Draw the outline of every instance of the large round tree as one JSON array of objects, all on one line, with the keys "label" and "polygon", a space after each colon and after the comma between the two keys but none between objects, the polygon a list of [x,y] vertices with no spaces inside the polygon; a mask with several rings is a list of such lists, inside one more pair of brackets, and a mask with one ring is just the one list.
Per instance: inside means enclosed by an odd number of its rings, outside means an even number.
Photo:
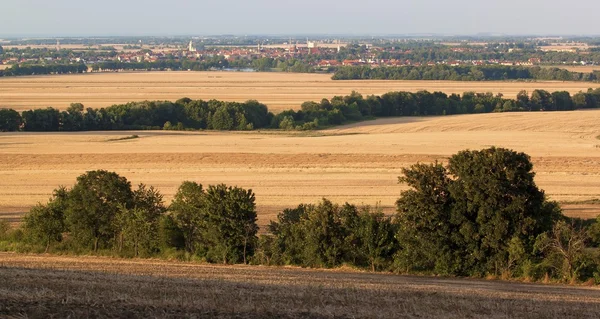
[{"label": "large round tree", "polygon": [[512,269],[532,252],[535,239],[541,233],[551,230],[554,223],[560,216],[560,210],[555,203],[547,201],[543,191],[536,186],[532,170],[533,166],[528,155],[501,148],[491,148],[478,151],[462,151],[452,156],[446,168],[439,164],[428,165],[418,164],[404,171],[404,176],[400,180],[413,188],[403,193],[397,204],[400,235],[404,248],[398,258],[400,265],[409,269],[426,270],[449,274],[470,275],[498,274]]},{"label": "large round tree", "polygon": [[134,197],[130,182],[116,173],[103,170],[88,171],[77,178],[77,182],[69,192],[66,214],[66,221],[74,241],[79,243],[83,246],[91,245],[95,252],[99,247],[107,246],[110,240],[114,239],[117,231],[115,218],[121,209],[129,209],[133,207]]}]

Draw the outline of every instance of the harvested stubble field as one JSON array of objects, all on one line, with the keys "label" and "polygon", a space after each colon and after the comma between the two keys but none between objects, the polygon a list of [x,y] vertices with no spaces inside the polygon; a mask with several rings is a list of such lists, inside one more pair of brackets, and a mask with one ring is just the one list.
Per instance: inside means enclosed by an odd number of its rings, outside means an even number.
[{"label": "harvested stubble field", "polygon": [[600,310],[600,294],[597,288],[574,287],[461,279],[405,276],[337,270],[333,271],[249,266],[223,266],[149,260],[128,260],[92,257],[73,257],[39,256],[0,253],[0,315],[19,318],[78,317],[142,317],[279,318],[481,318],[596,318]]},{"label": "harvested stubble field", "polygon": [[[158,187],[169,203],[181,181],[194,180],[204,185],[222,183],[253,189],[257,198],[259,225],[264,226],[283,208],[295,206],[300,203],[315,202],[325,196],[335,202],[373,205],[379,202],[388,212],[392,212],[394,203],[405,186],[396,184],[401,169],[418,162],[446,161],[447,157],[463,149],[479,149],[491,146],[506,147],[532,155],[537,184],[554,200],[581,203],[565,205],[567,215],[594,219],[600,212],[600,205],[586,204],[582,202],[600,197],[600,117],[600,110],[564,112],[506,113],[436,117],[395,118],[364,122],[324,131],[300,133],[266,131],[260,132],[95,132],[73,133],[0,133],[0,216],[17,223],[22,213],[38,202],[45,202],[58,185],[72,186],[76,177],[89,170],[104,169],[117,172],[136,184],[141,182]],[[139,135],[136,139],[117,140],[134,134]]]},{"label": "harvested stubble field", "polygon": [[520,90],[545,89],[551,91],[565,90],[574,93],[591,88],[600,87],[600,83],[572,82],[465,82],[441,81],[333,81],[330,74],[265,73],[243,72],[134,72],[130,73],[98,73],[74,75],[33,76],[0,78],[0,108],[7,107],[21,111],[35,108],[51,106],[64,109],[74,102],[81,102],[87,107],[105,107],[114,104],[145,100],[176,100],[183,97],[208,100],[213,99],[242,102],[252,98],[266,104],[275,113],[289,109],[299,109],[301,104],[306,101],[319,101],[323,98],[330,98],[336,95],[348,95],[354,90],[366,95],[373,94],[382,94],[392,91],[412,91],[427,90],[461,94],[468,91],[502,93],[506,96],[515,97]]},{"label": "harvested stubble field", "polygon": [[548,66],[546,67],[565,69],[572,72],[590,73],[596,71],[600,71],[600,65],[589,65],[585,66],[577,65],[556,65],[552,66]]}]

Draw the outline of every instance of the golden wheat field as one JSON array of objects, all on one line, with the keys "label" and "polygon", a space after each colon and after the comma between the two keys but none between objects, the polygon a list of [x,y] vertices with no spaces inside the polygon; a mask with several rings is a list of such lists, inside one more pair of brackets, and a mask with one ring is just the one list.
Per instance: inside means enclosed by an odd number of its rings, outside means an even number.
[{"label": "golden wheat field", "polygon": [[600,65],[588,65],[584,66],[580,65],[556,65],[552,66],[548,66],[548,67],[564,69],[573,72],[590,73],[596,71],[600,71]]},{"label": "golden wheat field", "polygon": [[333,81],[330,74],[267,73],[245,72],[134,72],[130,73],[94,73],[90,74],[14,77],[0,78],[0,108],[13,108],[19,111],[50,106],[64,109],[74,102],[81,102],[87,107],[105,107],[114,104],[145,100],[176,100],[183,97],[208,100],[213,99],[242,102],[252,98],[266,104],[275,113],[289,109],[299,109],[301,104],[306,101],[319,101],[323,98],[349,94],[354,90],[366,95],[373,94],[383,94],[390,91],[412,91],[427,90],[461,94],[468,91],[502,93],[507,96],[515,97],[520,90],[545,89],[551,91],[566,90],[573,93],[593,87],[600,87],[600,83],[572,82],[464,82],[442,81]]},{"label": "golden wheat field", "polygon": [[348,270],[315,270],[285,267],[225,266],[151,260],[130,260],[95,257],[65,257],[0,253],[0,315],[12,318],[74,318],[119,317],[170,318],[432,318],[596,318],[600,310],[600,296],[598,288],[487,281],[466,279],[403,276],[359,272]]},{"label": "golden wheat field", "polygon": [[[179,184],[187,179],[205,184],[223,183],[253,189],[256,194],[260,226],[264,225],[283,208],[307,202],[315,202],[325,197],[335,202],[374,205],[379,202],[391,213],[395,201],[405,186],[396,184],[401,169],[418,162],[444,161],[449,156],[463,149],[478,149],[492,146],[505,147],[524,152],[532,156],[537,183],[553,200],[577,202],[565,206],[569,215],[594,219],[600,212],[600,206],[582,202],[600,197],[600,110],[587,111],[519,113],[502,113],[437,117],[411,117],[375,120],[311,133],[290,133],[274,131],[250,132],[177,132],[169,131],[53,133],[0,133],[0,213],[14,222],[35,203],[46,201],[58,185],[72,186],[76,177],[88,170],[103,169],[114,171],[128,178],[134,185],[141,182],[157,187],[165,196],[168,204]],[[139,135],[136,139],[117,140],[134,134]]]}]

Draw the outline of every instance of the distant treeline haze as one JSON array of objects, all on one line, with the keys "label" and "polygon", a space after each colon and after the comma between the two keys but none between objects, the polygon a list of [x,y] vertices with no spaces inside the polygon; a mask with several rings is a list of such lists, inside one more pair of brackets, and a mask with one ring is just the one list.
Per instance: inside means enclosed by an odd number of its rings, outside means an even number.
[{"label": "distant treeline haze", "polygon": [[346,96],[338,96],[318,102],[304,102],[299,110],[288,110],[275,115],[269,111],[266,105],[253,100],[244,103],[228,102],[213,100],[207,101],[184,98],[175,102],[163,101],[152,101],[134,102],[97,109],[86,108],[81,103],[74,103],[64,112],[51,107],[20,112],[9,109],[0,109],[0,131],[71,131],[164,129],[169,130],[201,129],[206,130],[247,130],[267,128],[290,130],[310,130],[381,117],[419,116],[529,111],[565,111],[583,109],[600,108],[600,88],[578,93],[572,96],[566,91],[550,92],[543,90],[535,90],[530,94],[522,90],[515,99],[506,98],[500,94],[467,92],[462,95],[423,91],[414,93],[408,92],[391,92],[378,96],[372,95],[365,98],[356,92]]},{"label": "distant treeline haze", "polygon": [[452,66],[440,64],[439,65],[427,66],[378,67],[374,68],[367,66],[353,66],[341,67],[336,70],[332,78],[335,80],[366,80],[370,79],[387,80],[441,80],[464,81],[492,81],[517,80],[584,81],[600,81],[600,71],[595,71],[588,73],[576,72],[572,72],[565,69],[555,68],[517,66],[494,65],[474,66]]}]

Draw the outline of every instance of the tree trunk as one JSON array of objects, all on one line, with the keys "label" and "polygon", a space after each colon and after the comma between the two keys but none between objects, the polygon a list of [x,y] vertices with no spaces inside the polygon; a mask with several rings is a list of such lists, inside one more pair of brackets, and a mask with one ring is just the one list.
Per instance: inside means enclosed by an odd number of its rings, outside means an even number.
[{"label": "tree trunk", "polygon": [[48,237],[46,248],[45,246],[45,250],[44,253],[48,253],[50,245],[50,240]]},{"label": "tree trunk", "polygon": [[119,252],[122,252],[123,247],[124,243],[123,233],[121,232],[119,235]]},{"label": "tree trunk", "polygon": [[244,243],[243,256],[243,260],[244,264],[247,264],[246,258],[247,242],[247,235],[244,239]]},{"label": "tree trunk", "polygon": [[97,252],[98,250],[98,245],[99,239],[97,236],[94,241],[94,252]]}]

